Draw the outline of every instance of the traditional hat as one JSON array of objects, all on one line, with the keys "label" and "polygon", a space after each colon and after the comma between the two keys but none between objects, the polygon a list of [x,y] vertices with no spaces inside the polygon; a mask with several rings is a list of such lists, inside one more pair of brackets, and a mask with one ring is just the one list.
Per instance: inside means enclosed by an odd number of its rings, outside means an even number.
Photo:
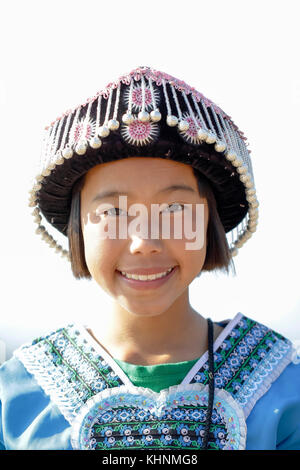
[{"label": "traditional hat", "polygon": [[[60,245],[55,238],[57,231],[66,236],[72,197],[72,187],[79,178],[91,168],[96,165],[133,156],[154,157],[169,159],[190,165],[205,175],[210,182],[216,199],[218,212],[226,234],[232,256],[236,255],[239,249],[252,235],[256,230],[258,215],[258,207],[252,165],[247,140],[232,120],[222,109],[186,83],[167,74],[148,67],[139,67],[122,76],[82,104],[58,117],[50,126],[46,127],[38,173],[34,179],[30,195],[29,206],[34,208],[33,213],[35,221],[38,225],[36,230],[49,245],[70,260],[69,252]],[[48,231],[53,231],[53,237]]]}]

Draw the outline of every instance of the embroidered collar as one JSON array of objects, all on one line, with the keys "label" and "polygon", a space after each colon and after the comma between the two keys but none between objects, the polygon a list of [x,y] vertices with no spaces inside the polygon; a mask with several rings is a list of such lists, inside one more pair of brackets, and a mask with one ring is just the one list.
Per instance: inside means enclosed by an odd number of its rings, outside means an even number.
[{"label": "embroidered collar", "polygon": [[[35,339],[31,344],[25,344],[14,352],[14,356],[20,360],[42,388],[50,397],[70,424],[73,423],[79,411],[90,398],[106,389],[124,386],[128,388],[134,387],[130,380],[113,358],[98,344],[82,325],[73,324],[57,330],[46,336]],[[271,384],[282,372],[292,359],[293,348],[290,341],[267,327],[243,315],[239,312],[225,327],[214,343],[215,379],[215,388],[226,390],[242,408],[246,419],[257,401],[268,389]],[[187,374],[180,385],[199,384],[206,386],[208,382],[208,353],[206,352],[196,363]]]}]

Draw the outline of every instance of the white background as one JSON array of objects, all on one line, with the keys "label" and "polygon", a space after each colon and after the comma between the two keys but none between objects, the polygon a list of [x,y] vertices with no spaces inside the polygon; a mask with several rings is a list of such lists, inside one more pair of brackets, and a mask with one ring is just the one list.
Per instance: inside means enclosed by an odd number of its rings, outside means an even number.
[{"label": "white background", "polygon": [[202,314],[216,320],[231,318],[239,311],[273,328],[292,339],[300,339],[299,246],[299,124],[300,88],[299,45],[299,1],[185,0],[118,1],[34,0],[1,2],[0,122],[1,136],[1,255],[0,338],[6,345],[7,359],[17,346],[63,324],[79,320],[85,323],[97,319],[104,322],[106,307],[111,302],[94,281],[74,280],[68,261],[61,258],[34,232],[36,227],[28,203],[28,193],[39,159],[43,128],[68,109],[73,108],[95,94],[111,81],[141,65],[147,65],[170,74],[193,86],[223,109],[246,135],[250,146],[260,212],[258,230],[234,259],[238,277],[208,274],[194,281],[190,287],[191,305]]}]

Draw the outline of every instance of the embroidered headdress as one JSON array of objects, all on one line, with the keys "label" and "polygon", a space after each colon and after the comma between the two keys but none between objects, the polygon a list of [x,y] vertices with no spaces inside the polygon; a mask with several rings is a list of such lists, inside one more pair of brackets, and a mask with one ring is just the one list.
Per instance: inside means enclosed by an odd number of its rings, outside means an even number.
[{"label": "embroidered headdress", "polygon": [[45,133],[39,169],[30,192],[29,206],[34,207],[33,214],[38,227],[36,230],[48,244],[70,260],[69,252],[60,245],[48,231],[53,227],[65,236],[67,232],[73,186],[80,177],[95,165],[132,156],[155,157],[170,159],[190,165],[206,176],[210,182],[215,196],[221,221],[224,227],[232,256],[236,255],[238,250],[252,235],[256,230],[258,215],[258,204],[249,149],[244,136],[229,116],[210,100],[184,82],[166,74],[147,67],[140,67],[127,74],[122,76],[80,106],[66,112],[45,128]]}]

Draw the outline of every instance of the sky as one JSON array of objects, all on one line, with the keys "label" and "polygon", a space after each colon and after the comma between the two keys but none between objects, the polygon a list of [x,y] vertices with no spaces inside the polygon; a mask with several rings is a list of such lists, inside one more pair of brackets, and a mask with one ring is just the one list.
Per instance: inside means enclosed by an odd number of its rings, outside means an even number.
[{"label": "sky", "polygon": [[300,86],[298,1],[187,0],[183,2],[172,0],[131,1],[57,0],[1,2],[0,13],[1,19],[0,114],[2,173],[1,184],[1,255],[0,356],[8,358],[18,346],[67,323],[78,321],[85,324],[95,321],[103,321],[111,300],[94,281],[77,280],[73,277],[69,263],[58,255],[36,233],[27,197],[39,162],[43,129],[68,109],[74,108],[123,74],[141,65],[150,66],[174,76],[194,87],[228,113],[248,139],[259,206],[259,221],[257,230],[234,259],[237,277],[209,273],[195,279],[190,286],[190,303],[199,313],[216,321],[231,318],[239,312],[265,324],[293,340],[300,340],[299,233],[299,122]]}]

